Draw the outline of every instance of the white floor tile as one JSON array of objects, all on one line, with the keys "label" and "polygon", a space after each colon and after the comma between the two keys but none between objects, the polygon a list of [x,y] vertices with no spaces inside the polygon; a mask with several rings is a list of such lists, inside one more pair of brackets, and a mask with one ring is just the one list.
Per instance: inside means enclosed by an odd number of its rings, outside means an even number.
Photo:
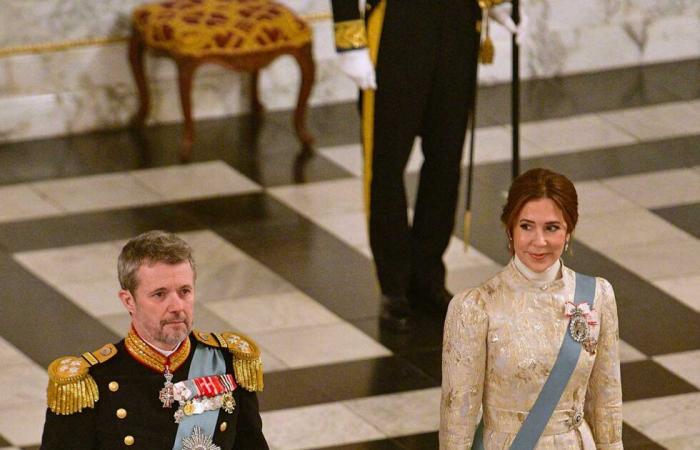
[{"label": "white floor tile", "polygon": [[293,286],[266,267],[251,259],[246,259],[232,262],[213,267],[204,266],[199,268],[195,290],[197,300],[202,303],[207,302],[261,295],[289,292],[296,290]]},{"label": "white floor tile", "polygon": [[[696,311],[700,313],[700,273],[685,277],[675,277],[656,280],[652,283]],[[697,269],[700,272],[700,267]]]},{"label": "white floor tile", "polygon": [[685,102],[677,102],[601,113],[600,117],[641,140],[655,140],[671,137],[696,134],[700,133],[700,112]]},{"label": "white floor tile", "polygon": [[263,430],[268,443],[274,448],[282,450],[291,450],[315,448],[381,439],[386,437],[373,426],[360,418],[346,407],[339,403],[323,404],[261,413],[263,424]]},{"label": "white floor tile", "polygon": [[623,416],[625,421],[644,434],[657,442],[700,434],[700,423],[697,419],[700,414],[700,392],[627,402],[623,403]]},{"label": "white floor tile", "polygon": [[341,323],[284,330],[266,333],[257,333],[254,338],[278,358],[290,367],[295,368],[304,367],[392,355],[390,351],[351,325],[341,322]]},{"label": "white floor tile", "polygon": [[325,215],[333,215],[364,211],[362,181],[357,178],[351,178],[307,184],[272,188],[268,191],[271,195],[307,217],[315,217]]},{"label": "white floor tile", "polygon": [[608,249],[606,255],[629,270],[650,281],[667,278],[675,276],[694,275],[700,266],[700,242],[696,239],[679,240],[627,247],[614,247]]},{"label": "white floor tile", "polygon": [[45,369],[32,362],[24,364],[17,364],[3,367],[0,371],[0,396],[3,400],[0,410],[4,409],[9,410],[19,407],[26,403],[41,401],[46,401],[46,388],[48,384],[48,376]]},{"label": "white floor tile", "polygon": [[124,312],[125,310],[118,296],[118,292],[120,288],[115,269],[115,273],[112,278],[108,279],[94,280],[88,280],[72,282],[60,282],[55,285],[56,289],[73,302],[79,306],[85,311],[93,316],[97,317]]},{"label": "white floor tile", "polygon": [[609,256],[604,252],[613,247],[619,247],[623,249],[633,246],[637,248],[644,248],[644,245],[659,242],[674,242],[691,239],[690,235],[654,214],[643,208],[638,207],[631,209],[626,209],[600,214],[591,214],[581,217],[572,238],[577,239]]},{"label": "white floor tile", "polygon": [[94,211],[154,204],[162,201],[161,197],[153,191],[142,185],[134,178],[124,173],[117,173],[37,182],[30,185],[34,190],[38,192],[52,203],[69,212],[79,212]]},{"label": "white floor tile", "polygon": [[256,333],[274,331],[283,329],[337,323],[341,321],[339,317],[300,291],[291,292],[269,295],[250,297],[206,303],[205,307],[225,320],[237,329],[249,335],[255,335]]},{"label": "white floor tile", "polygon": [[656,208],[695,203],[700,202],[700,174],[690,169],[677,169],[611,178],[603,180],[603,184],[621,194],[628,199],[647,208]]},{"label": "white floor tile", "polygon": [[619,344],[619,350],[620,362],[624,363],[629,362],[642,361],[647,359],[646,355],[641,352],[626,342],[620,339]]},{"label": "white floor tile", "polygon": [[673,438],[665,439],[659,442],[662,446],[668,450],[698,450],[700,447],[700,432],[698,434]]},{"label": "white floor tile", "polygon": [[20,185],[0,187],[0,223],[38,218],[43,217],[59,215],[63,212],[59,207],[46,200],[45,198],[25,184]]},{"label": "white floor tile", "polygon": [[372,424],[383,433],[391,437],[431,432],[438,430],[439,426],[440,401],[441,393],[440,387],[431,389],[417,390],[406,392],[362,398],[343,402],[346,406],[367,422]]},{"label": "white floor tile", "polygon": [[503,268],[499,265],[494,263],[478,266],[448,270],[446,279],[446,283],[448,290],[455,294],[478,286],[490,278]]},{"label": "white floor tile", "polygon": [[100,322],[112,331],[118,336],[126,336],[130,328],[131,318],[125,309],[124,312],[100,316],[99,319]]},{"label": "white floor tile", "polygon": [[32,360],[4,338],[0,337],[0,361],[2,361],[2,368],[11,367],[9,366],[18,365],[26,366],[33,364]]},{"label": "white floor tile", "polygon": [[318,153],[357,177],[361,177],[363,171],[362,166],[363,162],[362,147],[360,143],[354,144],[320,148]]},{"label": "white floor tile", "polygon": [[[14,406],[8,409],[0,408],[0,434],[13,445],[22,447],[36,445],[40,444],[47,405],[45,399],[38,401],[27,402],[23,404]],[[45,394],[45,385],[43,390]]]},{"label": "white floor tile", "polygon": [[341,240],[353,247],[368,245],[367,221],[365,211],[360,212],[355,212],[331,215],[315,216],[313,220],[317,224],[322,227]]},{"label": "white floor tile", "polygon": [[101,243],[24,252],[15,254],[14,258],[24,266],[39,277],[56,285],[77,281],[117,279],[117,260],[120,250],[113,243]]},{"label": "white floor tile", "polygon": [[443,260],[448,270],[456,270],[468,268],[474,268],[481,267],[485,265],[494,264],[492,260],[472,246],[468,247],[465,251],[464,241],[452,235],[448,247],[443,256]]},{"label": "white floor tile", "polygon": [[669,370],[692,384],[700,390],[700,350],[696,350],[652,357],[654,360]]},{"label": "white floor tile", "polygon": [[142,170],[131,172],[131,176],[155,192],[167,201],[173,201],[238,194],[259,191],[261,187],[232,168],[222,161],[207,162]]},{"label": "white floor tile", "polygon": [[629,134],[613,126],[596,115],[589,114],[567,118],[525,123],[521,128],[521,134],[523,138],[536,143],[545,150],[546,154],[557,154],[630,144],[634,143],[635,139]]},{"label": "white floor tile", "polygon": [[637,206],[632,202],[603,184],[597,180],[592,181],[576,182],[575,185],[577,191],[579,207],[579,214],[582,218],[591,215],[606,213],[612,213],[623,210],[633,209]]},{"label": "white floor tile", "polygon": [[187,232],[177,234],[188,243],[192,249],[197,267],[214,267],[236,261],[247,260],[251,258],[242,251],[220,236],[210,230],[199,230]]}]

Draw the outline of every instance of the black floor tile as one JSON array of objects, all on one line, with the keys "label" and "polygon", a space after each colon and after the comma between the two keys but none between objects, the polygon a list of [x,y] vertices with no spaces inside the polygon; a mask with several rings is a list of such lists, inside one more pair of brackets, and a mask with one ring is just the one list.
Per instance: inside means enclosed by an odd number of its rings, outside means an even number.
[{"label": "black floor tile", "polygon": [[353,324],[371,337],[385,346],[397,354],[405,354],[411,352],[438,349],[442,347],[442,334],[444,319],[441,315],[419,312],[414,323],[414,329],[409,333],[398,333],[390,332],[382,328],[379,323],[378,317],[374,317],[352,321]]},{"label": "black floor tile", "polygon": [[330,447],[326,447],[318,450],[399,450],[405,448],[400,446],[394,441],[389,439],[384,440],[370,441]]},{"label": "black floor tile", "polygon": [[437,386],[441,384],[441,374],[442,352],[441,348],[430,350],[426,350],[407,353],[402,356],[428,375],[435,381]]},{"label": "black floor tile", "polygon": [[39,365],[45,367],[53,360],[64,355],[79,355],[86,351],[91,351],[109,342],[115,342],[119,339],[115,334],[82,310],[75,304],[29,273],[4,252],[0,252],[0,273],[2,273],[2,290],[0,290],[0,304],[3,312],[0,316],[0,335]]},{"label": "black floor tile", "polygon": [[666,63],[641,66],[641,69],[647,82],[659,85],[670,92],[675,96],[683,100],[692,100],[700,98],[700,59],[690,59],[692,60],[677,61],[670,64]]},{"label": "black floor tile", "polygon": [[30,446],[20,447],[21,450],[40,450],[40,446],[38,445],[34,446]]},{"label": "black floor tile", "polygon": [[344,319],[351,320],[376,316],[379,310],[376,283],[372,263],[354,249],[300,215],[268,196],[256,195],[225,197],[182,204],[182,208],[229,241]]},{"label": "black floor tile", "polygon": [[266,389],[260,396],[261,410],[270,410],[315,404],[332,401],[340,401],[371,396],[388,394],[432,387],[436,385],[434,381],[413,365],[400,357],[393,356],[383,358],[369,359],[305,368],[280,371],[266,374]]},{"label": "black floor tile", "polygon": [[666,369],[652,360],[646,360],[642,361],[632,362],[621,364],[623,401],[629,401],[673,395],[688,393],[698,392],[698,389],[686,381]]},{"label": "black floor tile", "polygon": [[623,429],[622,438],[625,449],[636,450],[662,450],[665,448],[658,444],[641,433],[628,424],[623,422]]},{"label": "black floor tile", "polygon": [[394,439],[404,450],[437,450],[439,447],[438,432],[433,432],[431,433],[427,433],[400,437]]},{"label": "black floor tile", "polygon": [[0,447],[9,447],[10,445],[10,443],[4,439],[2,435],[0,435]]},{"label": "black floor tile", "polygon": [[128,239],[150,229],[164,229],[175,232],[194,230],[203,228],[202,224],[174,205],[161,205],[79,214],[0,224],[0,246],[12,253],[23,251],[85,244],[110,240]]},{"label": "black floor tile", "polygon": [[700,203],[695,203],[693,204],[650,210],[661,217],[665,220],[682,229],[697,238],[700,238]]}]

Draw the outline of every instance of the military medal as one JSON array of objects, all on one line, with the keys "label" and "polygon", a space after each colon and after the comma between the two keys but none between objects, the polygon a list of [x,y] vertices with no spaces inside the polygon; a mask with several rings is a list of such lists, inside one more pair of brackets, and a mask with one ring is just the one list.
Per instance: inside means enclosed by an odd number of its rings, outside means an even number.
[{"label": "military medal", "polygon": [[575,304],[572,302],[565,302],[565,315],[570,318],[569,327],[569,332],[572,338],[575,342],[583,344],[584,349],[591,354],[595,354],[595,350],[597,342],[591,335],[591,327],[598,324],[596,317],[598,311],[592,310],[586,302]]},{"label": "military medal", "polygon": [[165,380],[164,387],[160,390],[159,395],[159,399],[163,404],[163,408],[171,408],[174,400],[175,400],[172,380],[173,376],[170,372],[168,366],[165,366],[165,370],[164,374]]},{"label": "military medal", "polygon": [[220,447],[214,444],[211,436],[206,436],[202,428],[196,425],[193,429],[191,434],[183,439],[182,443],[183,445],[182,450],[220,450]]},{"label": "military medal", "polygon": [[179,406],[174,415],[175,422],[180,423],[185,417],[209,411],[217,410],[223,408],[226,413],[233,413],[236,404],[232,392],[238,387],[235,381],[232,374],[223,374],[200,377],[175,383],[172,387],[173,400],[178,401]]}]

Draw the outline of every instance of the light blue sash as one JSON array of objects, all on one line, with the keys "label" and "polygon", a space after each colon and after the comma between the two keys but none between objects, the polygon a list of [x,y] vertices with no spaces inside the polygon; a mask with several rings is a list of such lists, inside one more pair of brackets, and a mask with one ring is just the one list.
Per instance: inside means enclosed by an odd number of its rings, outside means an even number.
[{"label": "light blue sash", "polygon": [[[188,379],[204,376],[226,374],[226,368],[225,361],[220,351],[198,343],[191,363],[188,375]],[[173,450],[182,450],[182,442],[184,438],[191,435],[194,427],[198,425],[206,436],[213,436],[219,412],[220,411],[214,410],[202,413],[184,417],[179,425],[174,444]]]},{"label": "light blue sash", "polygon": [[[536,401],[511,445],[511,450],[531,450],[535,448],[540,437],[561,397],[564,390],[577,364],[582,345],[574,341],[567,327],[560,350],[554,365]],[[585,301],[593,309],[596,281],[594,277],[576,273],[576,282],[574,298],[575,302]],[[477,450],[484,450],[483,437],[483,419],[477,428],[472,449]]]}]

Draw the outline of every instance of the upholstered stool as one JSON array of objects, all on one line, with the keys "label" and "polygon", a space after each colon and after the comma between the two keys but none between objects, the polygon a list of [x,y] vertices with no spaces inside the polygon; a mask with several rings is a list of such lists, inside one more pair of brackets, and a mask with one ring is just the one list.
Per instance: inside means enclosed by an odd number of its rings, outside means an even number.
[{"label": "upholstered stool", "polygon": [[144,70],[144,50],[148,48],[173,58],[177,64],[180,96],[184,118],[184,129],[181,153],[182,160],[189,159],[194,138],[194,132],[191,114],[191,90],[193,74],[196,68],[203,63],[212,62],[234,70],[252,73],[251,108],[255,114],[263,110],[258,95],[258,72],[280,55],[289,54],[295,58],[301,68],[301,83],[294,118],[294,128],[305,149],[309,148],[313,139],[305,127],[305,113],[313,82],[315,69],[311,51],[311,31],[308,25],[286,7],[270,0],[171,0],[139,6],[132,14],[133,30],[130,42],[130,61],[138,89],[140,106],[132,121],[132,125],[143,126],[150,107],[149,93]]}]

